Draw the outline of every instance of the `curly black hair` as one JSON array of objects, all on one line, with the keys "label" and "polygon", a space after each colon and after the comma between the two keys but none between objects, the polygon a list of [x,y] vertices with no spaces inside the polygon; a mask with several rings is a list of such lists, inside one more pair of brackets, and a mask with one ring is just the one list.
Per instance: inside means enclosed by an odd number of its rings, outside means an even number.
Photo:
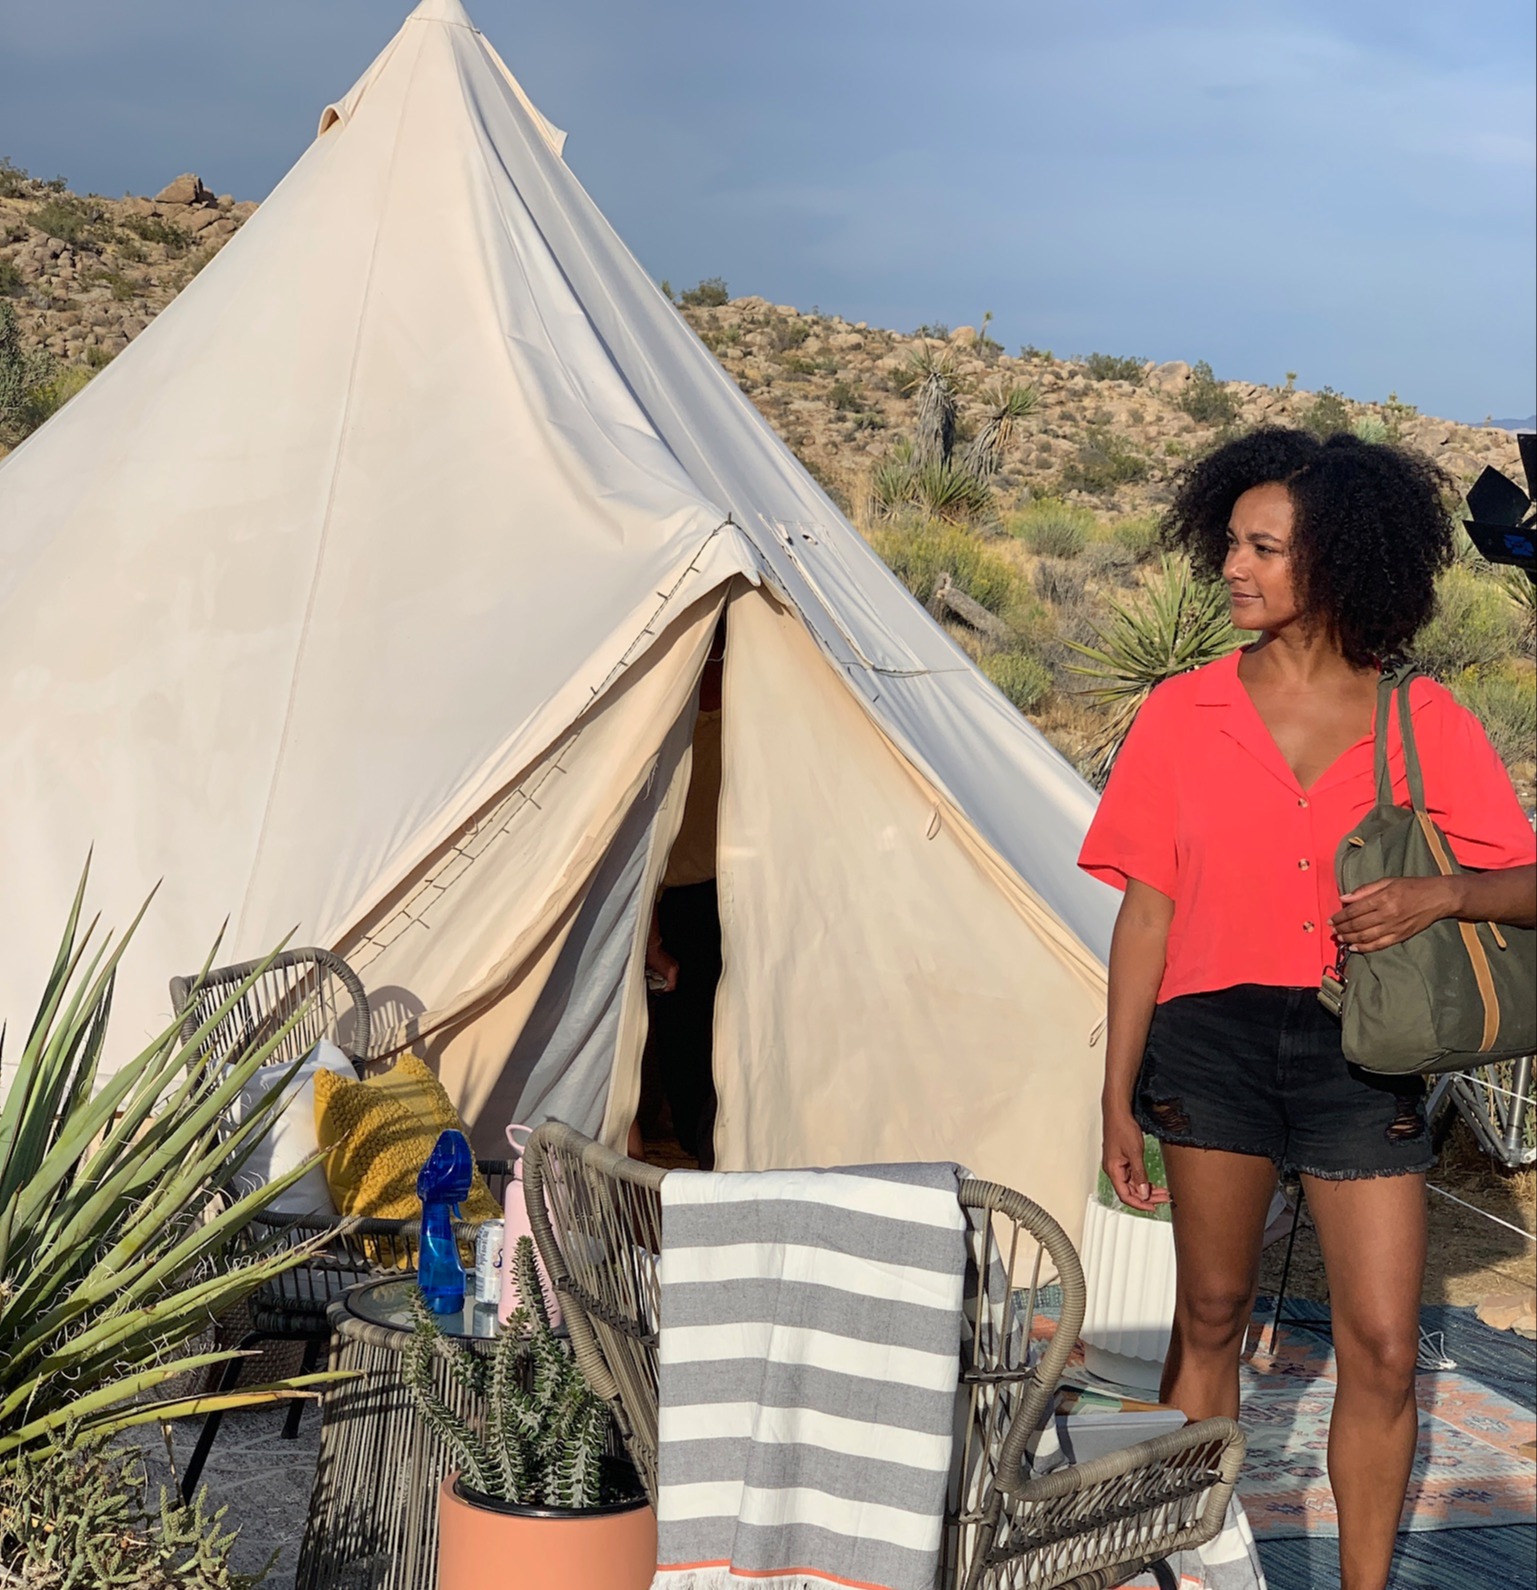
[{"label": "curly black hair", "polygon": [[1453,523],[1448,507],[1452,479],[1429,459],[1401,447],[1364,441],[1346,432],[1321,440],[1299,429],[1262,426],[1187,464],[1176,480],[1174,499],[1161,524],[1165,544],[1185,550],[1199,571],[1219,576],[1226,556],[1231,511],[1239,495],[1269,482],[1285,485],[1293,507],[1291,567],[1301,608],[1322,620],[1346,659],[1358,668],[1396,663],[1435,609],[1435,576],[1453,557]]}]

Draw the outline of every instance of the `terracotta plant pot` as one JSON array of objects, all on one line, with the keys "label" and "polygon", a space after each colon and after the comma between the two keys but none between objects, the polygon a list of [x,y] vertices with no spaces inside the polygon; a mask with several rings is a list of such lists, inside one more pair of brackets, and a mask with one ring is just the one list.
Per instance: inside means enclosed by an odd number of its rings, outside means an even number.
[{"label": "terracotta plant pot", "polygon": [[648,1590],[656,1569],[657,1527],[654,1512],[644,1498],[588,1510],[533,1507],[499,1501],[459,1487],[457,1473],[447,1475],[439,1493],[438,1590],[505,1590],[511,1585],[526,1590]]}]

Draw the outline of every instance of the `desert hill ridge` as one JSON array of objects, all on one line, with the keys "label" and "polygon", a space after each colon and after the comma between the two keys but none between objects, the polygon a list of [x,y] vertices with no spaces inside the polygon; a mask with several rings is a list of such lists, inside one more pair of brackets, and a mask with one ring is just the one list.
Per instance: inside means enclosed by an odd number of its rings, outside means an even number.
[{"label": "desert hill ridge", "polygon": [[[1108,700],[1085,675],[1083,647],[1109,648],[1136,677],[1130,654],[1148,646],[1125,626],[1124,610],[1145,616],[1171,588],[1156,551],[1156,520],[1179,464],[1234,432],[1268,421],[1402,442],[1433,457],[1464,491],[1487,464],[1521,478],[1514,434],[1425,416],[1393,398],[1363,403],[1329,391],[1218,380],[1207,366],[1095,354],[1073,359],[1026,347],[1010,354],[982,328],[926,326],[906,334],[749,296],[734,298],[714,278],[672,298],[692,329],[903,581],[1016,705],[1091,779],[1104,773]],[[125,348],[256,211],[184,174],[152,198],[104,199],[35,180],[0,158],[0,456]],[[1443,579],[1440,613],[1424,633],[1419,659],[1482,717],[1529,805],[1536,785],[1537,699],[1530,586],[1479,563],[1470,547]],[[917,387],[938,371],[953,406],[944,469],[919,468]],[[1153,652],[1176,645],[1179,626],[1200,621],[1201,595],[1188,592]],[[1223,622],[1214,645],[1235,643]]]},{"label": "desert hill ridge", "polygon": [[[996,483],[1003,501],[1023,491],[1081,498],[1112,514],[1147,512],[1174,466],[1220,427],[1191,413],[1192,368],[1182,362],[1151,366],[1116,358],[1063,359],[1028,349],[1011,356],[982,329],[931,327],[909,336],[750,297],[731,300],[720,283],[706,283],[682,296],[681,312],[784,438],[846,505],[853,506],[864,476],[888,455],[909,421],[901,369],[916,345],[941,341],[950,349],[963,400],[960,424],[967,426],[967,392],[1000,379],[1035,389],[1036,409],[1020,421]],[[178,177],[153,198],[75,195],[58,182],[38,182],[9,162],[0,160],[0,298],[12,307],[22,348],[49,361],[62,399],[118,354],[253,214],[257,205],[214,194],[193,174]],[[1429,453],[1466,486],[1487,462],[1511,471],[1517,458],[1510,433],[1426,417],[1392,399],[1366,403],[1279,385],[1220,382],[1215,400],[1226,425],[1302,421],[1322,402],[1345,423],[1375,427]]]}]

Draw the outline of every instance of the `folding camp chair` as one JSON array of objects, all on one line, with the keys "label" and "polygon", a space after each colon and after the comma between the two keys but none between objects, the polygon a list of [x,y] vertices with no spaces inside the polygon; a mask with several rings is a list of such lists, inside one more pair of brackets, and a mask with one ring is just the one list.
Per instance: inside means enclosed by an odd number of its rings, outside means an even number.
[{"label": "folding camp chair", "polygon": [[[1149,1565],[1214,1537],[1221,1528],[1246,1447],[1242,1430],[1231,1420],[1213,1419],[1041,1476],[1031,1475],[1026,1444],[1044,1423],[1082,1321],[1086,1294],[1077,1252],[1055,1221],[1023,1195],[995,1184],[967,1180],[959,1188],[960,1203],[973,1214],[975,1284],[968,1283],[965,1338],[958,1357],[958,1388],[966,1410],[965,1434],[952,1463],[940,1584],[947,1590],[1107,1590]],[[668,1172],[627,1158],[558,1123],[546,1123],[531,1137],[525,1160],[526,1193],[534,1237],[562,1302],[576,1358],[596,1391],[607,1400],[649,1495],[656,1501],[661,1183]],[[1055,1270],[1062,1296],[1053,1334],[1036,1351],[1040,1275]]]},{"label": "folding camp chair", "polygon": [[[372,1020],[363,984],[343,959],[321,948],[303,948],[283,952],[269,960],[240,963],[170,980],[173,1009],[183,1016],[182,1039],[188,1043],[237,988],[251,983],[198,1047],[201,1057],[232,1058],[273,1037],[292,1019],[294,1024],[273,1049],[270,1064],[299,1059],[323,1037],[343,1048],[360,1074],[368,1059]],[[345,1220],[336,1216],[261,1213],[253,1218],[247,1237],[253,1246],[296,1245],[326,1235],[325,1248],[258,1289],[246,1303],[238,1341],[242,1351],[263,1341],[284,1340],[303,1343],[302,1374],[318,1370],[329,1340],[328,1308],[350,1285],[416,1268],[419,1222],[390,1219]],[[191,1497],[223,1417],[217,1410],[207,1415],[182,1479],[183,1495]],[[479,1163],[494,1197],[500,1202],[511,1173],[510,1161],[488,1160]],[[244,1360],[237,1358],[223,1366],[216,1392],[233,1390]],[[295,1438],[303,1402],[292,1401],[281,1435]],[[216,1329],[231,1335],[231,1322],[225,1319]],[[473,1242],[474,1224],[460,1228]]]}]

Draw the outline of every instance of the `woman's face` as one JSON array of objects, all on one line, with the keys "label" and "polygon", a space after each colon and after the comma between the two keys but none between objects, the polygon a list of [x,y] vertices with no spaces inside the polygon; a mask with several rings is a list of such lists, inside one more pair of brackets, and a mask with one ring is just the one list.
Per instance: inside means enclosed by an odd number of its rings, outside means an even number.
[{"label": "woman's face", "polygon": [[1227,553],[1222,573],[1229,590],[1232,625],[1243,630],[1276,631],[1296,621],[1301,615],[1293,584],[1290,557],[1293,528],[1293,507],[1285,486],[1271,482],[1245,491],[1235,502],[1230,516]]}]

